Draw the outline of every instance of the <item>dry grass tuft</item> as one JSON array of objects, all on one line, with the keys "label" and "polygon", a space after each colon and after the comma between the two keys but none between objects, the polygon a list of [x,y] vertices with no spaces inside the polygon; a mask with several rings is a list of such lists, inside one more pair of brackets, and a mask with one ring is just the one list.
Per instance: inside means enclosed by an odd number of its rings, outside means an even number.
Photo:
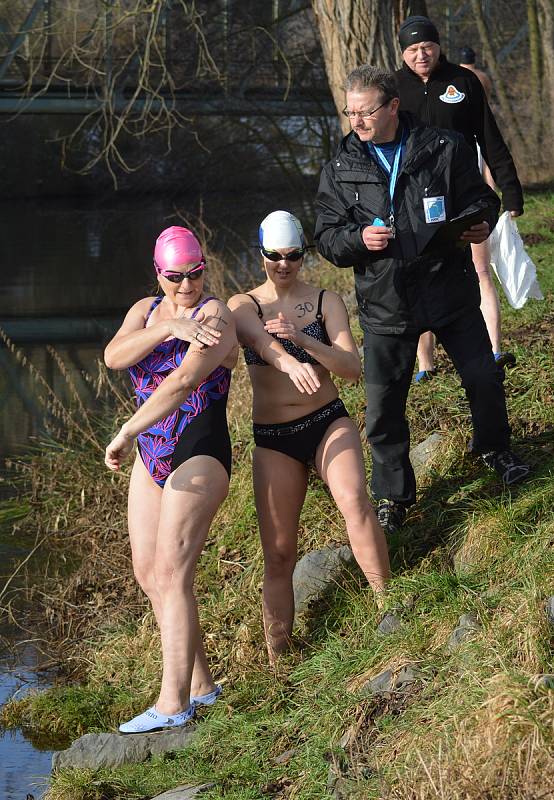
[{"label": "dry grass tuft", "polygon": [[505,675],[491,679],[489,695],[479,710],[461,723],[447,742],[441,736],[432,750],[421,751],[421,742],[413,741],[412,754],[388,797],[400,800],[427,800],[433,798],[444,800],[543,800],[554,797],[554,757],[551,748],[554,731],[554,694],[543,690],[535,692],[527,686],[509,680]]}]

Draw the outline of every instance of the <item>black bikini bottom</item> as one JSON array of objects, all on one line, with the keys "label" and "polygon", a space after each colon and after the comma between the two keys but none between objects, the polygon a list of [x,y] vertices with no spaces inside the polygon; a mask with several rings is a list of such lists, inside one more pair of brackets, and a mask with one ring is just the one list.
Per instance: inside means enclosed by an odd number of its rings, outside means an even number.
[{"label": "black bikini bottom", "polygon": [[337,398],[321,408],[303,417],[288,422],[275,424],[253,424],[253,430],[255,444],[260,447],[278,451],[297,460],[306,465],[313,464],[317,449],[331,423],[340,418],[350,417],[341,399]]}]

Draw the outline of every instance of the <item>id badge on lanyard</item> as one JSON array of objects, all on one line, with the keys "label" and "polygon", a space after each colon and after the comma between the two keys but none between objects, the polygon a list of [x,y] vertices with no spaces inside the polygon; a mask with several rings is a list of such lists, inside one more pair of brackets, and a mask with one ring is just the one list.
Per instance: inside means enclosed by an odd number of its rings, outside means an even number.
[{"label": "id badge on lanyard", "polygon": [[[389,176],[389,184],[390,204],[391,210],[388,224],[393,238],[395,237],[396,233],[394,211],[393,198],[399,170],[402,151],[402,147],[404,143],[404,133],[402,133],[400,141],[395,150],[392,167],[386,158],[379,149],[373,144],[373,150],[380,163],[385,171]],[[373,224],[378,225],[380,221],[374,221]]]},{"label": "id badge on lanyard", "polygon": [[445,200],[444,196],[439,196],[435,197],[423,197],[423,204],[426,224],[446,221]]}]

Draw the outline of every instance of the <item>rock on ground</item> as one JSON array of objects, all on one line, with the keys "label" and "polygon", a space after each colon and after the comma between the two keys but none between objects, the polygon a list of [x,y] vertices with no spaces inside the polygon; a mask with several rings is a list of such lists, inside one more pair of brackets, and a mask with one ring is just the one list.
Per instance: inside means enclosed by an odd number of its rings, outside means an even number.
[{"label": "rock on ground", "polygon": [[389,611],[383,617],[377,627],[377,632],[382,635],[386,636],[396,632],[402,627],[402,622],[398,615]]},{"label": "rock on ground", "polygon": [[298,748],[293,748],[288,750],[287,750],[272,759],[273,764],[278,765],[286,764],[295,756],[298,751]]},{"label": "rock on ground", "polygon": [[414,665],[408,664],[396,671],[388,669],[369,680],[360,688],[361,693],[365,695],[374,695],[397,691],[409,691],[413,684],[424,679],[424,673]]},{"label": "rock on ground", "polygon": [[533,682],[535,690],[540,689],[554,690],[554,674],[543,674],[535,676]]},{"label": "rock on ground", "polygon": [[158,795],[151,800],[191,800],[200,794],[214,787],[215,783],[205,783],[207,784],[195,785],[182,785]]},{"label": "rock on ground", "polygon": [[295,609],[297,614],[307,610],[310,604],[324,595],[332,586],[336,584],[342,572],[347,568],[356,568],[356,563],[352,551],[349,546],[344,545],[336,548],[329,546],[310,552],[303,556],[296,565],[293,576],[293,582]]},{"label": "rock on ground", "polygon": [[123,735],[112,733],[86,734],[73,742],[68,749],[53,754],[52,769],[57,770],[70,767],[95,769],[120,767],[125,764],[141,763],[153,755],[184,749],[189,746],[195,730],[195,726],[187,726],[180,729],[172,729],[155,733]]},{"label": "rock on ground", "polygon": [[459,577],[462,577],[467,574],[471,573],[475,566],[479,556],[474,542],[463,541],[453,555],[453,565],[455,574]]},{"label": "rock on ground", "polygon": [[481,624],[474,614],[464,614],[459,618],[457,626],[452,632],[447,644],[447,648],[450,652],[454,652],[465,642],[473,638],[482,628]]},{"label": "rock on ground", "polygon": [[410,458],[414,471],[416,479],[420,478],[425,470],[432,464],[442,447],[444,441],[444,437],[441,433],[435,432],[430,435],[422,442],[410,450]]},{"label": "rock on ground", "polygon": [[548,623],[554,627],[554,596],[552,596],[547,599],[546,604],[546,612]]}]

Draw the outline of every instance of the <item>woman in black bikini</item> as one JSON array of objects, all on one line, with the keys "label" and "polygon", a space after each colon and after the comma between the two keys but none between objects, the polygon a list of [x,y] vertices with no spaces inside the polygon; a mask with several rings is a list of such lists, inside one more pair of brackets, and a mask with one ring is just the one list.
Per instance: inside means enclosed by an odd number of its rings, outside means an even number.
[{"label": "woman in black bikini", "polygon": [[328,486],[345,522],[353,552],[368,581],[377,594],[383,591],[390,574],[386,541],[367,496],[365,471],[359,433],[339,397],[330,374],[357,381],[361,371],[360,358],[350,330],[347,311],[339,295],[313,287],[298,278],[306,246],[300,222],[288,212],[276,211],[266,217],[260,227],[260,246],[267,278],[265,282],[248,293],[236,295],[228,301],[236,323],[238,337],[243,346],[253,388],[253,414],[255,447],[253,461],[254,490],[264,557],[263,613],[266,641],[271,662],[289,646],[294,614],[292,576],[296,561],[298,523],[306,492],[309,465],[313,463]]}]

